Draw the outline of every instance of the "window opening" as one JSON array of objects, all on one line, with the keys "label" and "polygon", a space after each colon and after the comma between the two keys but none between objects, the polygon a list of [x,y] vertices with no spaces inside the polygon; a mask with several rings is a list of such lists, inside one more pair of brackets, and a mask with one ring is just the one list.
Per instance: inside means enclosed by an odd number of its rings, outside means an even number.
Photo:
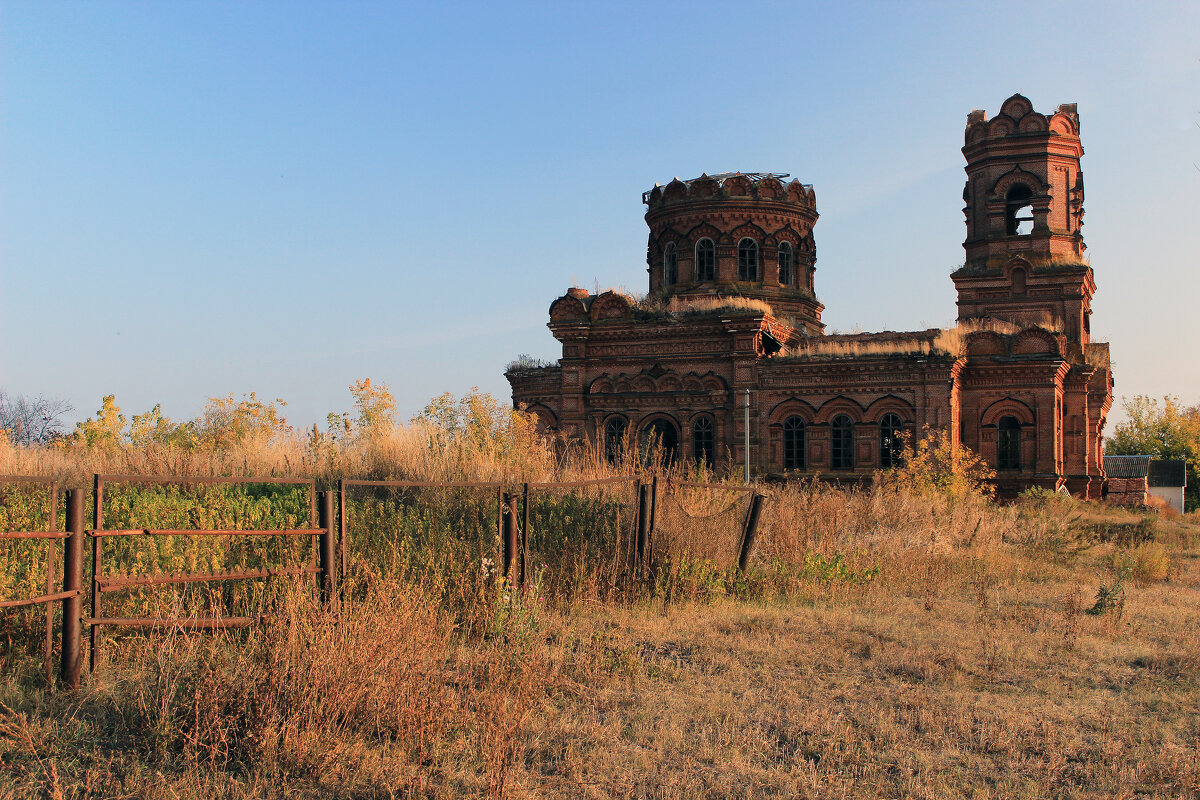
[{"label": "window opening", "polygon": [[797,416],[792,416],[785,420],[783,426],[783,466],[784,470],[797,469],[804,469],[806,465],[805,438],[805,424],[803,419]]},{"label": "window opening", "polygon": [[1000,419],[998,424],[997,447],[997,469],[1020,469],[1021,463],[1021,424],[1014,416],[1005,416]]},{"label": "window opening", "polygon": [[642,450],[649,463],[649,458],[655,456],[655,462],[659,463],[664,466],[670,466],[674,461],[678,452],[679,438],[678,432],[674,425],[666,419],[659,418],[652,421],[642,429]]},{"label": "window opening", "polygon": [[793,271],[793,255],[791,243],[783,242],[779,244],[778,254],[779,282],[785,286],[791,286],[794,280]]},{"label": "window opening", "polygon": [[742,281],[758,281],[758,245],[753,239],[745,238],[738,243],[738,279]]},{"label": "window opening", "polygon": [[893,413],[888,413],[882,418],[879,424],[880,468],[888,469],[901,465],[903,451],[902,422],[899,416]]},{"label": "window opening", "polygon": [[714,464],[715,440],[715,431],[713,421],[705,416],[695,420],[692,427],[693,447],[693,458],[697,463]]},{"label": "window opening", "polygon": [[831,468],[835,470],[846,470],[853,469],[854,464],[853,451],[853,441],[854,425],[852,420],[846,415],[839,415],[831,421]]},{"label": "window opening", "polygon": [[678,282],[678,261],[676,245],[673,243],[668,243],[665,248],[664,257],[664,284],[668,285],[672,285]]},{"label": "window opening", "polygon": [[1006,235],[1026,235],[1032,232],[1033,225],[1032,202],[1033,192],[1029,187],[1023,184],[1018,184],[1010,189],[1006,198]]},{"label": "window opening", "polygon": [[627,427],[627,423],[623,418],[613,417],[608,420],[605,426],[605,453],[609,463],[616,463],[619,459],[623,447]]},{"label": "window opening", "polygon": [[715,281],[715,244],[708,238],[699,240],[696,246],[696,278],[697,282]]}]

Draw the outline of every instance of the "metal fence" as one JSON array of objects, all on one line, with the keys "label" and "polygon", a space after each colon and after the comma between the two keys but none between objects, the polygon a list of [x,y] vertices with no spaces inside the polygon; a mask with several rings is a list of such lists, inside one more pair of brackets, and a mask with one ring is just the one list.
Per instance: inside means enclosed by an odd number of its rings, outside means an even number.
[{"label": "metal fence", "polygon": [[[14,476],[0,477],[3,482],[49,486],[48,530],[0,532],[0,540],[34,538],[47,540],[45,595],[1,601],[0,609],[47,603],[46,632],[47,678],[52,678],[53,603],[62,602],[61,676],[68,688],[79,687],[84,627],[87,631],[89,671],[96,670],[101,628],[207,630],[248,627],[264,619],[262,607],[237,614],[228,598],[180,613],[104,614],[120,601],[105,601],[116,594],[170,586],[175,603],[191,587],[309,576],[327,610],[336,615],[342,593],[366,591],[377,578],[399,578],[417,582],[458,602],[480,598],[500,585],[569,602],[581,596],[602,600],[628,600],[652,586],[646,579],[661,564],[690,559],[706,560],[721,569],[746,569],[753,548],[763,496],[746,487],[671,482],[628,476],[566,483],[438,482],[338,480],[336,492],[318,492],[313,480],[122,475],[94,475],[90,529],[84,523],[85,489],[66,491],[66,532],[55,531],[59,487],[51,480]],[[307,522],[307,526],[249,527],[203,524],[213,518],[201,500],[171,506],[172,487],[253,486],[301,489],[308,516],[285,515],[279,522]],[[310,542],[302,559],[296,549],[281,545],[274,553],[292,555],[275,563],[191,570],[147,569],[147,562],[171,563],[180,556],[161,541],[246,540],[304,542]],[[91,539],[89,614],[83,615],[84,539]],[[62,540],[62,590],[55,593],[55,541]],[[162,496],[134,490],[123,499],[112,494],[119,485],[159,488]],[[208,555],[230,558],[227,548]],[[189,561],[200,561],[194,544]],[[106,529],[106,515],[118,524]]]},{"label": "metal fence", "polygon": [[57,512],[60,492],[57,481],[35,477],[0,475],[0,486],[26,485],[31,486],[44,486],[47,490],[46,523],[43,530],[13,530],[0,532],[0,541],[6,542],[5,547],[13,547],[12,543],[23,543],[32,540],[46,541],[44,568],[44,593],[39,596],[0,600],[0,609],[9,609],[40,605],[45,605],[44,640],[44,657],[47,682],[53,681],[53,659],[55,603],[77,596],[81,591],[77,588],[55,592],[57,541],[67,539],[68,533],[57,531]]}]

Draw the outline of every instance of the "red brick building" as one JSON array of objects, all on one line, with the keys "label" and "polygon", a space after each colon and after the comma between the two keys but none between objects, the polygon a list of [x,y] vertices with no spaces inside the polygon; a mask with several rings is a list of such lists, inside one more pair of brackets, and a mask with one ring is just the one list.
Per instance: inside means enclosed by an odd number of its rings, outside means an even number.
[{"label": "red brick building", "polygon": [[575,287],[551,304],[549,327],[564,349],[555,365],[514,364],[507,372],[515,401],[562,434],[614,442],[627,434],[650,432],[687,457],[742,464],[746,454],[745,402],[749,402],[749,460],[757,473],[862,477],[893,462],[902,434],[935,427],[983,455],[995,468],[1004,494],[1035,485],[1097,498],[1103,481],[1102,433],[1113,396],[1107,344],[1090,341],[1091,299],[1096,288],[1082,239],[1083,191],[1078,115],[1072,103],[1048,115],[1035,112],[1027,98],[1014,94],[994,119],[973,110],[965,127],[965,265],[951,275],[958,293],[958,325],[946,330],[825,335],[815,288],[816,254],[813,232],[818,216],[813,187],[769,173],[708,175],[655,187],[642,197],[647,206],[649,295],[639,301],[612,290],[596,295]]}]

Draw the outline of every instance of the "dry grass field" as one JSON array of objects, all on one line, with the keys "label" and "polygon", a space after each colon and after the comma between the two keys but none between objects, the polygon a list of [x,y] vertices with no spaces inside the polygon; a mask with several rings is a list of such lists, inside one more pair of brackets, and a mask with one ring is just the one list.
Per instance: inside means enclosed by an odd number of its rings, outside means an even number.
[{"label": "dry grass field", "polygon": [[[913,470],[852,492],[810,484],[771,487],[760,548],[745,575],[689,564],[664,567],[652,589],[625,603],[604,603],[584,590],[562,598],[506,590],[455,605],[419,581],[383,576],[357,585],[337,621],[321,612],[302,588],[279,596],[273,621],[248,631],[201,635],[126,636],[106,650],[102,668],[77,695],[45,692],[37,679],[37,657],[12,619],[0,628],[0,798],[373,798],[377,797],[862,798],[1200,797],[1200,521],[1033,494],[1012,505],[996,506],[969,486]],[[123,469],[342,471],[366,477],[534,474],[541,478],[606,474],[616,469],[583,458],[570,467],[547,450],[430,452],[428,437],[409,431],[383,442],[324,453],[334,467],[299,449],[257,457],[107,453]],[[0,452],[0,471],[66,475],[98,466],[66,453]]]}]

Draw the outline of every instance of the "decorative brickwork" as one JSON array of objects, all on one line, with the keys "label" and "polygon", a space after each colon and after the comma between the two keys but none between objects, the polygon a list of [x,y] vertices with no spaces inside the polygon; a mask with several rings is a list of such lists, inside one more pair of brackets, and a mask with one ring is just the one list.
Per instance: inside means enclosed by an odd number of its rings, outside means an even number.
[{"label": "decorative brickwork", "polygon": [[745,459],[745,403],[749,404],[750,463],[758,473],[820,474],[855,481],[890,463],[896,432],[916,434],[928,426],[981,453],[996,469],[1002,495],[1035,485],[1098,498],[1103,482],[1102,433],[1113,396],[1106,344],[1089,340],[1094,276],[1083,255],[1079,121],[1074,104],[1061,106],[1053,115],[1039,115],[1025,97],[1013,95],[992,121],[980,110],[968,115],[964,155],[967,159],[965,264],[951,276],[959,293],[957,329],[826,336],[815,291],[816,250],[813,229],[818,219],[813,187],[770,173],[729,173],[658,185],[645,193],[649,298],[639,302],[613,290],[596,296],[575,287],[551,304],[549,329],[564,347],[558,366],[510,368],[514,403],[537,413],[545,426],[564,435],[602,440],[607,430],[671,432],[681,455],[741,464]]}]

